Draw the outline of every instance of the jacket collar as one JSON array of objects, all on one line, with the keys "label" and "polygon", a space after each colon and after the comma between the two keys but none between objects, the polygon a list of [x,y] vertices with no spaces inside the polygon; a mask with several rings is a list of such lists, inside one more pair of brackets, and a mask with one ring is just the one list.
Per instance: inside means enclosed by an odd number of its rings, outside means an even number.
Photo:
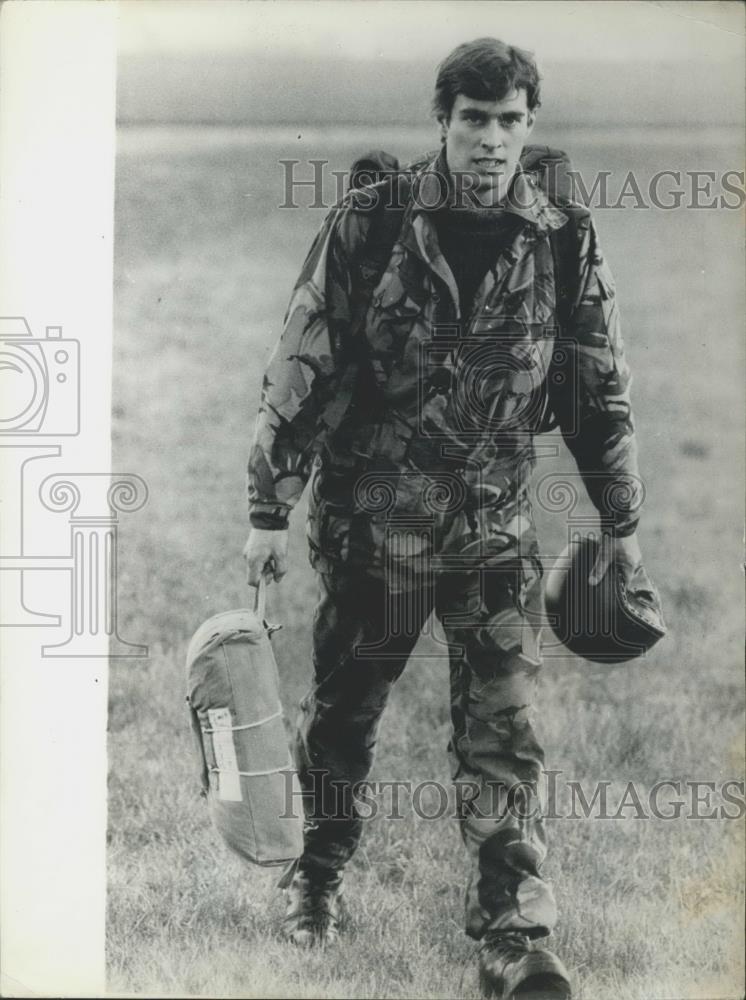
[{"label": "jacket collar", "polygon": [[[500,207],[503,212],[517,216],[540,231],[559,229],[568,221],[568,216],[550,202],[547,196],[531,174],[526,173],[519,164],[510,186],[507,197]],[[434,159],[429,160],[415,176],[412,187],[412,214],[435,211],[447,207],[456,197],[453,181],[446,158],[444,146]]]}]

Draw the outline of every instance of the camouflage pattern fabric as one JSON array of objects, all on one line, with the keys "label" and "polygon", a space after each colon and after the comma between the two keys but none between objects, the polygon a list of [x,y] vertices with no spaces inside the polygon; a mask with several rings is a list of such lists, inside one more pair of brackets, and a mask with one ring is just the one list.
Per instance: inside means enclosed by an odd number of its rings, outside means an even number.
[{"label": "camouflage pattern fabric", "polygon": [[314,616],[314,685],[302,702],[295,755],[306,800],[308,824],[301,866],[340,870],[357,847],[365,822],[355,804],[354,786],[369,776],[379,722],[393,684],[403,670],[421,628],[433,607],[441,620],[449,648],[453,735],[448,747],[456,789],[461,832],[471,860],[471,874],[466,894],[465,932],[478,939],[489,929],[518,929],[535,937],[549,934],[557,917],[553,894],[539,872],[547,850],[536,788],[545,757],[532,727],[531,716],[540,664],[538,621],[541,571],[533,529],[525,531],[526,556],[520,559],[513,550],[482,572],[442,574],[433,588],[418,591],[416,600],[407,592],[392,592],[384,582],[347,566],[320,578],[321,597]]},{"label": "camouflage pattern fabric", "polygon": [[[431,210],[444,204],[440,179],[448,170],[442,155],[415,176],[400,234],[367,308],[364,337],[350,343],[357,271],[371,222],[371,189],[352,191],[329,213],[307,257],[290,303],[283,331],[267,367],[249,464],[249,505],[254,525],[281,527],[311,478],[308,535],[312,563],[321,571],[353,564],[400,587],[418,585],[468,550],[475,561],[488,558],[521,532],[520,512],[535,461],[533,441],[548,399],[607,531],[623,536],[635,530],[642,498],[629,393],[631,378],[624,354],[613,282],[589,214],[575,205],[572,215],[578,228],[578,296],[565,330],[558,330],[554,270],[549,233],[568,224],[568,215],[550,202],[529,174],[517,172],[505,210],[520,222],[515,235],[483,279],[469,316],[461,316],[455,280],[439,248]],[[338,391],[349,351],[366,354],[353,400],[336,432],[326,435],[324,412]],[[405,552],[400,545],[402,527],[410,528]]]}]

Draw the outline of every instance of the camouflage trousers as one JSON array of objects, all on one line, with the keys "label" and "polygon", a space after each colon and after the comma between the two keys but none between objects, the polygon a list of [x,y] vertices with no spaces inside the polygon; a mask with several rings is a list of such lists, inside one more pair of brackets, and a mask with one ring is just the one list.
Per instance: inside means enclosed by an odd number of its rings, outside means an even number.
[{"label": "camouflage trousers", "polygon": [[427,589],[392,592],[385,581],[350,567],[319,575],[320,598],[313,620],[314,684],[302,702],[295,749],[307,815],[303,866],[341,869],[358,846],[364,822],[355,806],[354,786],[367,778],[371,767],[380,719],[393,685],[404,669],[423,625],[433,609],[443,627],[449,651],[452,733],[448,748],[456,789],[466,787],[469,793],[456,797],[461,831],[472,868],[466,892],[466,933],[479,940],[488,929],[519,929],[536,938],[550,933],[557,916],[551,887],[541,878],[540,867],[547,850],[538,801],[538,783],[545,757],[530,723],[541,660],[539,619],[541,566],[537,556],[525,557],[492,568],[438,574]]}]

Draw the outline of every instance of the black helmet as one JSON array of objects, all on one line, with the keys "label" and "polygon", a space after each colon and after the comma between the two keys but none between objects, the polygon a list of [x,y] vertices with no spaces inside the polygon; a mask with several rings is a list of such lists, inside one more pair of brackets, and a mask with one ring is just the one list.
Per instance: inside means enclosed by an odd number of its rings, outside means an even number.
[{"label": "black helmet", "polygon": [[551,627],[558,638],[570,651],[591,661],[602,663],[620,663],[645,654],[666,632],[657,591],[640,564],[630,579],[625,581],[623,573],[612,563],[601,581],[593,587],[588,581],[599,550],[599,541],[592,536],[582,538],[578,536],[568,544],[547,576],[545,588],[545,606]]}]

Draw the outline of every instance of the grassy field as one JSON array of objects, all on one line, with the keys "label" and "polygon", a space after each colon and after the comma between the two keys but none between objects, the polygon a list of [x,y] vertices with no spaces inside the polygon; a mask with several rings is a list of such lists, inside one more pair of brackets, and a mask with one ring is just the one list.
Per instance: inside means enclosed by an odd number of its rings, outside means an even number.
[{"label": "grassy field", "polygon": [[[344,169],[356,153],[376,144],[406,157],[433,143],[426,133],[197,131],[122,129],[118,161],[113,468],[145,477],[151,496],[144,510],[123,521],[119,582],[121,635],[150,646],[148,659],[112,661],[110,684],[109,905],[109,991],[116,993],[243,997],[477,997],[474,947],[461,930],[466,862],[454,820],[424,821],[408,809],[403,820],[373,819],[349,871],[350,926],[338,945],[323,954],[299,954],[276,936],[282,905],[276,872],[246,867],[222,846],[201,801],[184,703],[183,658],[189,635],[209,614],[248,603],[241,554],[247,530],[244,472],[263,366],[276,337],[292,283],[322,212],[278,210],[284,194],[279,159],[329,156],[332,169]],[[731,211],[628,209],[596,213],[601,234],[619,289],[648,497],[641,538],[647,566],[661,590],[671,634],[643,661],[607,672],[568,657],[548,659],[540,701],[540,728],[549,766],[589,788],[600,779],[647,788],[661,779],[716,781],[743,776],[742,539],[743,214]],[[641,1000],[742,997],[743,824],[725,820],[635,820],[628,812],[623,820],[549,820],[550,852],[545,871],[555,884],[561,919],[554,938],[583,1000]],[[448,666],[423,639],[385,714],[373,778],[447,781]],[[536,138],[567,147],[585,177],[607,168],[617,189],[630,168],[646,179],[659,169],[737,169],[741,151],[724,136],[641,130],[619,134],[567,133]],[[271,618],[285,624],[274,640],[289,718],[309,682],[309,640],[316,585],[305,554],[303,507],[293,515],[291,571],[269,597]],[[560,549],[565,529],[559,518],[539,516],[547,558]]]}]

